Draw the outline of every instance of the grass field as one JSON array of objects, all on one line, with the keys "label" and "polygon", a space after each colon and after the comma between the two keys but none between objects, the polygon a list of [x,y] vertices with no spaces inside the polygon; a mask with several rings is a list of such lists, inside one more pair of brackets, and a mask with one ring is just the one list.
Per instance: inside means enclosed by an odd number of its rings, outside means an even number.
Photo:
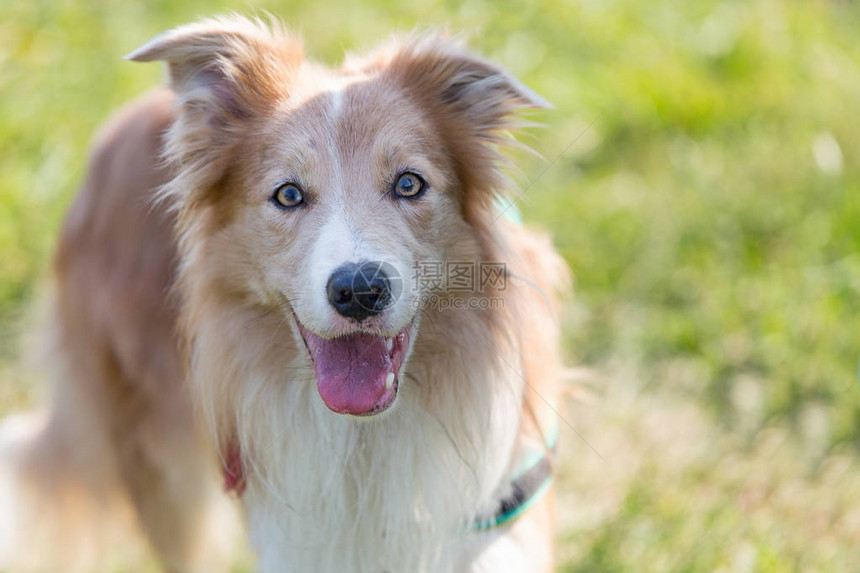
[{"label": "grass field", "polygon": [[161,81],[159,66],[127,63],[120,57],[164,29],[218,11],[267,9],[304,34],[308,54],[333,64],[347,51],[367,48],[393,31],[446,23],[470,34],[472,46],[503,64],[556,106],[535,118],[546,126],[521,138],[546,158],[516,154],[525,220],[549,229],[576,276],[576,297],[565,309],[565,351],[573,370],[566,418],[582,437],[567,429],[562,436],[559,554],[562,572],[851,571],[860,563],[860,401],[857,372],[860,349],[860,45],[860,5],[855,1],[586,0],[361,2],[150,2],[34,0],[0,4],[0,415],[27,406],[39,396],[39,383],[19,364],[23,338],[44,283],[59,222],[82,177],[92,133],[113,109]]}]

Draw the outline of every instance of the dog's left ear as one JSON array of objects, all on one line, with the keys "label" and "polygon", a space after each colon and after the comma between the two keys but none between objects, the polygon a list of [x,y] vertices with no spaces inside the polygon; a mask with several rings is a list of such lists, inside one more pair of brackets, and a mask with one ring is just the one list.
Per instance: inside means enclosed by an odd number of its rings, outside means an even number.
[{"label": "dog's left ear", "polygon": [[[363,62],[364,69],[377,72],[392,79],[427,113],[432,123],[441,131],[465,190],[503,186],[499,178],[496,144],[511,140],[506,135],[509,130],[530,124],[517,118],[522,110],[552,108],[546,100],[520,82],[500,67],[466,50],[461,43],[438,34],[424,34],[390,45],[380,50]],[[487,197],[491,194],[478,194]]]},{"label": "dog's left ear", "polygon": [[500,67],[465,50],[459,41],[448,39],[440,35],[429,34],[414,38],[388,49],[388,61],[384,62],[385,72],[395,77],[401,85],[424,104],[469,127],[478,137],[492,137],[492,133],[515,126],[512,120],[519,111],[527,109],[546,109],[552,107],[545,99],[524,85]]}]

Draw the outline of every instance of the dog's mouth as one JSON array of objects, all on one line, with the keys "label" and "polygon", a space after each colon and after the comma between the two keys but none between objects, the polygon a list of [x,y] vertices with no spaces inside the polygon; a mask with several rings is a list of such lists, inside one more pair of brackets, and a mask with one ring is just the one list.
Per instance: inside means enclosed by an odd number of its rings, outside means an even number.
[{"label": "dog's mouth", "polygon": [[387,410],[395,401],[399,385],[399,374],[408,350],[412,327],[411,323],[392,337],[362,332],[351,333],[329,339],[322,338],[298,323],[300,331],[310,355],[320,397],[329,409],[336,413],[357,416],[372,416]]}]

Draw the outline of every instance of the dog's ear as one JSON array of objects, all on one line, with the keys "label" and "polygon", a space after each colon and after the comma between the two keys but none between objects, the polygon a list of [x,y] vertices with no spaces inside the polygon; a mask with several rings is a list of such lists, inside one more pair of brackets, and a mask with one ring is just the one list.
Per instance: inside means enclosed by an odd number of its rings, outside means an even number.
[{"label": "dog's ear", "polygon": [[465,50],[460,41],[449,39],[437,33],[418,36],[395,47],[387,64],[387,72],[397,77],[403,86],[427,105],[449,114],[470,128],[478,137],[494,139],[493,134],[517,125],[513,120],[519,111],[527,109],[551,108],[547,101],[513,77],[500,67]]},{"label": "dog's ear", "polygon": [[275,21],[268,24],[236,16],[204,20],[168,31],[125,57],[130,60],[142,62],[161,60],[167,62],[170,86],[177,95],[177,118],[168,134],[166,152],[168,157],[184,167],[189,176],[196,165],[200,176],[206,174],[208,179],[216,178],[229,149],[238,140],[237,136],[251,121],[263,117],[288,95],[292,79],[301,63],[302,53],[300,42],[289,35]]},{"label": "dog's ear", "polygon": [[[361,64],[367,71],[374,71],[392,78],[405,92],[427,112],[431,122],[441,130],[464,187],[468,189],[505,187],[499,179],[497,144],[514,141],[507,135],[510,130],[531,124],[520,117],[522,110],[552,108],[548,102],[497,65],[483,59],[466,50],[461,41],[430,32],[382,48]],[[484,205],[495,195],[484,193]]]},{"label": "dog's ear", "polygon": [[126,59],[142,62],[161,60],[168,63],[170,85],[174,91],[186,100],[205,107],[215,121],[241,120],[275,105],[285,96],[289,80],[301,62],[302,52],[300,43],[285,33],[282,27],[274,21],[269,25],[237,16],[204,20],[168,31],[128,55]]}]

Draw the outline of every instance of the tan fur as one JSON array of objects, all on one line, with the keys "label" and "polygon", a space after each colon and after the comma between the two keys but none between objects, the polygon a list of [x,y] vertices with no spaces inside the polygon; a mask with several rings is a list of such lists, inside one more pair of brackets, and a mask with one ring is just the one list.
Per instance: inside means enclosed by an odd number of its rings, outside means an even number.
[{"label": "tan fur", "polygon": [[[395,527],[442,538],[448,530],[435,518],[414,523],[399,514],[393,497],[372,487],[394,477],[383,466],[410,462],[355,453],[394,442],[389,451],[411,456],[416,444],[439,451],[438,460],[464,490],[439,506],[462,504],[465,518],[504,491],[506,474],[526,442],[540,443],[555,409],[558,330],[555,293],[566,288],[566,270],[547,239],[497,217],[492,199],[503,189],[497,148],[519,109],[545,105],[541,99],[493,65],[434,35],[393,43],[334,72],[302,60],[300,44],[283,31],[238,18],[203,21],[168,33],[129,56],[137,60],[167,60],[172,90],[153,93],[118,115],[98,140],[87,179],[65,222],[56,261],[55,343],[58,368],[55,396],[47,423],[16,450],[14,467],[33,490],[49,496],[73,486],[82,500],[129,499],[155,551],[169,571],[213,571],[213,528],[207,512],[225,501],[213,491],[218,467],[238,447],[247,470],[246,515],[267,572],[279,568],[266,561],[272,520],[280,519],[268,496],[302,489],[288,483],[289,443],[335,435],[345,462],[342,487],[360,486],[358,521],[367,525],[348,542],[358,548],[369,535]],[[345,331],[345,322],[323,321],[305,289],[317,263],[310,249],[334,217],[378,252],[395,257],[408,281],[410,264],[423,260],[507,261],[509,276],[506,291],[465,293],[474,297],[498,296],[506,302],[501,310],[421,311],[405,383],[393,413],[357,424],[319,407],[295,321],[329,336]],[[551,496],[512,525],[487,534],[463,533],[462,547],[451,551],[455,570],[473,570],[500,543],[513,543],[536,571],[551,571]],[[432,188],[420,201],[398,203],[381,194],[392,173],[405,165],[422,171]],[[403,498],[434,517],[434,498],[451,488],[427,475],[419,459],[403,488]],[[312,203],[305,212],[282,212],[268,204],[271,192],[284,178],[300,178]],[[368,327],[380,333],[397,332],[408,318],[406,301]],[[411,563],[408,550],[390,548],[391,563]],[[338,515],[334,493],[329,504],[313,509],[321,517]],[[195,428],[192,402],[204,424],[203,435]],[[471,484],[468,470],[480,469],[481,479]],[[367,570],[357,556],[356,570]]]}]

